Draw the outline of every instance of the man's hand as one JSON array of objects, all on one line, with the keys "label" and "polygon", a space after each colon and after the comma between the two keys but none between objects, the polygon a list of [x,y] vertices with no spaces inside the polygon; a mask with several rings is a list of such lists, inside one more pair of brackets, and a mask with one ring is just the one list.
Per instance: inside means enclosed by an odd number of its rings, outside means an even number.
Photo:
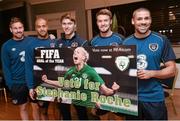
[{"label": "man's hand", "polygon": [[101,105],[100,103],[96,102],[95,105],[96,108],[99,109],[100,109]]},{"label": "man's hand", "polygon": [[117,91],[120,87],[115,81],[114,83],[113,81],[112,90]]},{"label": "man's hand", "polygon": [[42,81],[46,82],[47,84],[48,78],[47,80],[47,75],[43,75],[42,77]]},{"label": "man's hand", "polygon": [[138,78],[141,79],[149,79],[153,77],[152,74],[153,76],[153,71],[149,70],[138,70],[137,73]]},{"label": "man's hand", "polygon": [[33,100],[37,99],[36,98],[36,93],[34,89],[30,89],[29,92],[30,98]]},{"label": "man's hand", "polygon": [[55,35],[51,34],[49,34],[49,36],[51,40],[56,39]]}]

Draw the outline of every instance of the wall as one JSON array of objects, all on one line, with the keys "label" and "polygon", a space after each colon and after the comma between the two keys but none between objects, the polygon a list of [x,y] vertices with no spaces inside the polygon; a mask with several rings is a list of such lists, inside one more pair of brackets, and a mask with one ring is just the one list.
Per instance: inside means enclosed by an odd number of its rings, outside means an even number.
[{"label": "wall", "polygon": [[174,51],[176,55],[177,60],[179,57],[180,59],[180,45],[174,45],[172,46]]},{"label": "wall", "polygon": [[92,32],[91,25],[92,27],[91,17],[90,12],[91,14],[91,9],[97,8],[99,7],[103,7],[116,5],[125,4],[133,2],[144,1],[142,0],[12,0],[7,0],[5,1],[0,3],[0,10],[2,10],[14,8],[20,6],[24,5],[24,1],[27,1],[30,3],[28,5],[27,2],[26,2],[27,10],[27,14],[25,15],[27,18],[28,25],[27,27],[30,31],[34,30],[34,22],[36,15],[43,14],[57,13],[67,11],[74,11],[76,12],[77,26],[77,31],[83,38],[88,39],[92,38]]},{"label": "wall", "polygon": [[92,9],[104,7],[118,5],[130,3],[144,1],[146,0],[85,0],[85,8],[88,9]]},{"label": "wall", "polygon": [[92,19],[92,14],[91,10],[97,8],[107,7],[112,6],[125,4],[137,2],[144,1],[146,0],[85,0],[85,8],[87,11],[87,24],[88,28],[87,26],[88,30],[87,31],[88,35],[88,39],[91,40],[93,37],[93,33],[92,22],[93,24]]},{"label": "wall", "polygon": [[10,0],[12,1],[8,0],[4,0],[3,2],[0,2],[0,11],[2,11],[16,8],[21,7],[23,6],[24,2],[21,0]]},{"label": "wall", "polygon": [[53,2],[60,1],[64,1],[62,0],[28,0],[32,5],[45,3]]}]

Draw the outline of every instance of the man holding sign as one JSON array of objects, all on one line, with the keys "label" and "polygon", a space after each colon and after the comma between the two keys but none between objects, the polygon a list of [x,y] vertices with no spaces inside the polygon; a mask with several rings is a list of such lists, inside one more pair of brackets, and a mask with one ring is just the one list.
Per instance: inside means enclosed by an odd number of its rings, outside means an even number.
[{"label": "man holding sign", "polygon": [[[126,39],[124,42],[125,45],[136,45],[137,47],[137,66],[138,72],[137,70],[138,84],[138,100],[139,98],[138,107],[138,117],[136,117],[136,120],[167,120],[167,111],[166,106],[164,100],[164,92],[160,82],[161,79],[165,79],[171,77],[175,75],[175,63],[174,61],[176,57],[170,44],[168,39],[164,36],[150,30],[150,26],[152,21],[151,14],[149,10],[145,8],[138,8],[140,9],[136,9],[133,13],[132,20],[132,24],[134,25],[135,29],[135,33]],[[160,65],[161,61],[164,63],[165,67],[164,69],[160,69]],[[133,120],[133,117],[129,118]]]}]

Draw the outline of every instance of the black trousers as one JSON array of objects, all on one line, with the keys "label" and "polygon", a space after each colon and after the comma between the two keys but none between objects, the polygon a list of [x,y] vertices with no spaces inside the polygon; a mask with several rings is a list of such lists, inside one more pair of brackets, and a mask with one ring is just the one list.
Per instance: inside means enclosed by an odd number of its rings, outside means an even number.
[{"label": "black trousers", "polygon": [[[60,103],[59,105],[59,109],[62,115],[64,121],[65,120],[72,120],[71,115],[70,104]],[[75,109],[76,109],[79,120],[88,120],[87,109],[86,107],[74,105]]]},{"label": "black trousers", "polygon": [[167,109],[164,101],[160,102],[145,102],[139,101],[138,104],[138,116],[134,116],[126,115],[126,120],[167,120],[168,118],[167,113]]}]

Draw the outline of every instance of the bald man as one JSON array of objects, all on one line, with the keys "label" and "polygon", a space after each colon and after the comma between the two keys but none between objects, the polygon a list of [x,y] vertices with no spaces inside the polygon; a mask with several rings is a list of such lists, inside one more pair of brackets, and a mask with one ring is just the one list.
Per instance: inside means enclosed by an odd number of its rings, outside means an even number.
[{"label": "bald man", "polygon": [[[42,18],[37,18],[35,22],[35,28],[37,33],[37,37],[34,37],[34,40],[30,43],[26,49],[25,65],[26,71],[26,79],[28,86],[29,90],[29,94],[31,98],[31,99],[35,100],[35,93],[34,89],[36,88],[37,84],[37,80],[34,80],[33,75],[34,56],[34,49],[45,47],[51,47],[53,45],[54,41],[50,39],[48,32],[48,23],[46,19]],[[48,120],[48,116],[47,114],[49,102],[42,101],[38,101],[40,108],[40,113],[41,119],[46,120]]]}]

